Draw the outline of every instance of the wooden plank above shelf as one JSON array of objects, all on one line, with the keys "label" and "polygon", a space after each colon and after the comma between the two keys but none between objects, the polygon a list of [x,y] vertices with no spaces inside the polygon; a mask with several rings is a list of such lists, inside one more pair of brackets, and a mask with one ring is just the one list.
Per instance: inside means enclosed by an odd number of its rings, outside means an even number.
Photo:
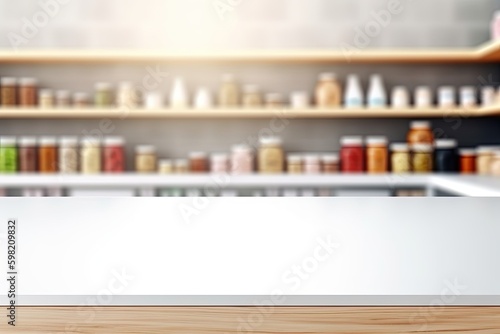
[{"label": "wooden plank above shelf", "polygon": [[136,63],[169,62],[239,62],[304,63],[464,63],[495,62],[500,61],[500,41],[492,41],[475,48],[424,49],[420,48],[394,49],[369,49],[349,51],[338,49],[305,49],[275,50],[266,49],[258,50],[219,50],[215,51],[189,50],[166,51],[158,50],[137,50],[117,49],[113,50],[69,49],[38,49],[0,50],[0,64],[30,63],[34,64],[53,63],[59,64],[64,63]]},{"label": "wooden plank above shelf", "polygon": [[221,109],[217,108],[211,109],[135,109],[127,110],[123,109],[73,108],[56,108],[52,109],[32,108],[0,108],[0,119],[90,119],[101,118],[124,119],[140,119],[197,118],[201,119],[220,118],[292,118],[305,119],[322,118],[326,119],[331,118],[428,118],[460,117],[464,118],[493,116],[500,115],[500,105],[483,108],[472,108],[466,109],[462,108],[444,109],[435,108],[421,109],[417,108],[399,109],[388,108],[378,109],[369,109],[365,108],[351,109],[338,108],[334,109],[321,109],[317,108],[303,109],[268,109],[264,108],[254,109]]}]

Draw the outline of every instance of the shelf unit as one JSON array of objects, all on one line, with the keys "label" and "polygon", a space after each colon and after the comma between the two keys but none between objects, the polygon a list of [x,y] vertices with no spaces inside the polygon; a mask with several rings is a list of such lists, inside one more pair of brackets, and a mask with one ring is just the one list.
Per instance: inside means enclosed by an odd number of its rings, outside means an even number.
[{"label": "shelf unit", "polygon": [[308,109],[268,109],[264,108],[252,109],[233,108],[229,109],[214,108],[210,109],[129,109],[66,108],[62,109],[20,108],[0,108],[0,119],[61,119],[104,118],[137,119],[188,118],[296,118],[304,119],[311,118],[413,118],[417,117],[428,118],[460,117],[464,118],[494,116],[500,115],[500,104],[491,107],[477,108],[455,108],[451,109],[429,108],[424,109],[420,108],[395,109],[391,108],[375,109],[362,108],[350,109],[339,108],[331,109],[312,108]]},{"label": "shelf unit", "polygon": [[299,50],[295,49],[285,50],[209,50],[183,50],[173,51],[149,50],[128,50],[124,49],[108,50],[43,49],[21,49],[17,51],[7,50],[0,50],[0,63],[32,63],[36,64],[45,63],[139,63],[162,62],[244,62],[309,63],[440,63],[493,62],[500,61],[500,42],[492,41],[475,48],[423,49],[367,49],[354,52],[350,52],[337,49],[325,50]]}]

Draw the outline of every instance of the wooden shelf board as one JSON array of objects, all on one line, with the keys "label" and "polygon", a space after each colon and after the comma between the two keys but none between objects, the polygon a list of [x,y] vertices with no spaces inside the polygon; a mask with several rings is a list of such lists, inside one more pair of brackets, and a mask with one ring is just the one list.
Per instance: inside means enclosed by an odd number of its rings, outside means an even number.
[{"label": "wooden shelf board", "polygon": [[266,118],[299,118],[303,119],[314,118],[409,118],[422,117],[427,118],[460,117],[466,118],[473,117],[495,116],[500,114],[500,105],[484,108],[474,108],[466,109],[462,108],[444,109],[435,108],[421,109],[412,108],[406,109],[394,109],[390,108],[378,109],[346,109],[342,108],[330,109],[320,109],[316,108],[304,109],[268,109],[264,108],[254,109],[208,109],[204,110],[190,109],[117,109],[107,109],[87,108],[83,109],[71,108],[58,109],[24,108],[0,108],[0,119],[87,119],[102,118],[125,119],[146,119],[151,118],[155,119],[170,118]]}]

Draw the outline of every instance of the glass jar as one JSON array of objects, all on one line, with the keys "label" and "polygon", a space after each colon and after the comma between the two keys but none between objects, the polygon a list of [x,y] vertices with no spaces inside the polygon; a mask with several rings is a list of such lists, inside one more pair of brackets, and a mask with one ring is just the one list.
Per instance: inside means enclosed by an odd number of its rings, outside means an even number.
[{"label": "glass jar", "polygon": [[78,92],[73,95],[73,106],[76,108],[85,108],[89,106],[89,95],[86,93],[82,92]]},{"label": "glass jar", "polygon": [[204,152],[192,152],[189,154],[189,158],[190,172],[193,173],[204,173],[208,172],[208,157],[206,153]]},{"label": "glass jar", "polygon": [[393,173],[410,173],[412,169],[411,164],[411,159],[410,148],[408,144],[404,143],[395,143],[391,145],[392,156],[391,154],[391,168]]},{"label": "glass jar", "polygon": [[112,88],[111,84],[104,82],[100,82],[95,85],[95,107],[100,108],[104,108],[111,107],[113,102],[112,89]]},{"label": "glass jar", "polygon": [[211,157],[211,164],[210,171],[213,173],[221,174],[228,173],[229,171],[229,155],[224,153],[219,153],[217,154],[213,154]]},{"label": "glass jar", "polygon": [[339,107],[341,104],[342,93],[340,84],[339,84],[334,73],[322,73],[319,78],[315,93],[315,98],[317,107],[322,108],[332,108]]},{"label": "glass jar", "polygon": [[185,159],[176,159],[174,163],[174,172],[178,174],[185,174],[189,173],[189,161]]},{"label": "glass jar", "polygon": [[303,172],[303,158],[299,155],[288,155],[287,158],[287,170],[289,174],[302,174]]},{"label": "glass jar", "polygon": [[458,156],[457,151],[457,141],[452,139],[440,139],[435,141],[435,158],[434,167],[436,172],[445,173],[454,173],[458,172],[459,168]]},{"label": "glass jar", "polygon": [[102,158],[101,143],[99,140],[92,138],[84,138],[81,143],[81,170],[82,174],[99,174],[102,169]]},{"label": "glass jar", "polygon": [[163,96],[161,92],[146,92],[144,97],[145,103],[145,108],[148,109],[159,109],[163,107],[164,105],[163,100]]},{"label": "glass jar", "polygon": [[17,154],[18,154],[16,144],[16,137],[0,137],[0,173],[11,174],[17,172],[17,159],[18,161]]},{"label": "glass jar", "polygon": [[477,148],[476,166],[477,174],[480,175],[489,175],[491,172],[491,162],[493,159],[495,152],[499,149],[498,147],[490,146],[482,146]]},{"label": "glass jar", "polygon": [[0,90],[1,94],[0,99],[3,107],[12,107],[17,105],[18,98],[17,97],[17,79],[9,77],[4,77],[0,79]]},{"label": "glass jar", "polygon": [[476,91],[475,87],[471,86],[465,86],[460,88],[460,103],[461,107],[466,108],[473,108],[477,106],[477,102]]},{"label": "glass jar", "polygon": [[231,172],[234,174],[249,174],[253,173],[254,169],[254,154],[253,150],[250,146],[246,145],[235,145],[232,147],[231,160]]},{"label": "glass jar", "polygon": [[392,107],[395,108],[408,108],[410,104],[410,95],[408,89],[404,86],[397,86],[393,89],[391,98],[392,102]]},{"label": "glass jar", "polygon": [[129,82],[121,82],[118,89],[117,96],[117,107],[120,108],[132,108],[130,109],[138,108],[139,104],[139,98],[137,90],[134,87],[133,83]]},{"label": "glass jar", "polygon": [[173,174],[174,172],[174,164],[172,160],[168,159],[164,159],[159,161],[159,173],[162,174]]},{"label": "glass jar", "polygon": [[474,149],[462,149],[459,151],[460,159],[460,170],[461,174],[475,174],[476,172],[476,150]]},{"label": "glass jar", "polygon": [[141,173],[145,174],[150,173],[155,173],[157,170],[157,154],[156,147],[148,145],[142,145],[136,147],[135,165],[137,173]]},{"label": "glass jar", "polygon": [[431,173],[433,170],[433,146],[430,144],[424,144],[421,143],[412,145],[413,155],[412,161],[413,171],[416,173]]},{"label": "glass jar", "polygon": [[432,131],[430,122],[422,121],[415,121],[410,123],[410,130],[407,136],[407,141],[410,146],[416,144],[433,144],[434,140],[434,136]]},{"label": "glass jar", "polygon": [[323,172],[326,174],[334,174],[339,172],[340,168],[340,158],[338,154],[327,154],[322,156],[322,160]]},{"label": "glass jar", "polygon": [[450,86],[444,86],[439,88],[438,93],[438,103],[441,108],[452,108],[456,107],[456,105],[455,88]]},{"label": "glass jar", "polygon": [[311,99],[309,93],[304,91],[296,91],[298,92],[293,92],[291,95],[291,107],[294,109],[306,109],[310,107],[310,101]]},{"label": "glass jar", "polygon": [[103,168],[105,173],[121,173],[125,172],[125,142],[124,138],[120,137],[108,137],[104,139],[104,155],[103,153],[104,161]]},{"label": "glass jar", "polygon": [[283,108],[285,104],[284,103],[283,95],[279,93],[271,93],[266,95],[266,107],[269,108]]},{"label": "glass jar", "polygon": [[379,174],[388,172],[388,162],[389,158],[388,149],[388,141],[386,137],[368,137],[366,143],[367,141],[367,146],[366,151],[367,157],[366,161],[367,169],[368,174]]},{"label": "glass jar", "polygon": [[222,85],[219,92],[219,106],[224,108],[227,107],[235,107],[239,106],[240,100],[240,93],[238,85],[233,74],[224,74],[222,81]]},{"label": "glass jar", "polygon": [[33,107],[37,105],[38,85],[38,81],[34,78],[22,78],[19,82],[20,86],[19,91],[19,103],[21,107]]},{"label": "glass jar", "polygon": [[308,155],[304,157],[304,164],[303,168],[305,174],[319,174],[322,172],[320,156],[316,155]]},{"label": "glass jar", "polygon": [[36,137],[21,137],[19,141],[19,168],[20,172],[25,173],[37,173],[37,141]]},{"label": "glass jar", "polygon": [[500,150],[495,152],[491,162],[491,174],[494,176],[500,176]]},{"label": "glass jar", "polygon": [[260,173],[267,174],[274,174],[283,173],[284,169],[284,151],[282,145],[282,141],[280,137],[268,136],[270,137],[260,137],[260,146],[258,156],[258,169]]},{"label": "glass jar", "polygon": [[39,169],[40,173],[45,174],[52,174],[58,172],[58,152],[57,141],[55,137],[50,137],[41,137],[39,141],[39,152],[38,156],[39,160]]},{"label": "glass jar", "polygon": [[59,169],[60,173],[67,174],[74,174],[78,172],[78,137],[62,137],[59,141]]},{"label": "glass jar", "polygon": [[364,170],[365,161],[364,156],[363,140],[362,137],[356,136],[347,136],[341,138],[341,168],[342,172],[347,173],[362,173]]},{"label": "glass jar", "polygon": [[56,92],[56,99],[55,103],[56,107],[61,108],[65,108],[70,106],[71,104],[71,96],[69,91],[65,90],[60,90]]},{"label": "glass jar", "polygon": [[54,107],[54,95],[52,90],[48,89],[44,89],[39,91],[39,104],[40,108],[47,108],[49,109]]},{"label": "glass jar", "polygon": [[428,108],[432,107],[433,103],[433,94],[431,88],[427,86],[420,86],[416,88],[415,93],[415,107],[420,108]]},{"label": "glass jar", "polygon": [[262,96],[259,90],[259,87],[255,85],[248,85],[244,87],[243,102],[243,106],[247,108],[256,108],[261,107],[263,103],[262,98]]}]

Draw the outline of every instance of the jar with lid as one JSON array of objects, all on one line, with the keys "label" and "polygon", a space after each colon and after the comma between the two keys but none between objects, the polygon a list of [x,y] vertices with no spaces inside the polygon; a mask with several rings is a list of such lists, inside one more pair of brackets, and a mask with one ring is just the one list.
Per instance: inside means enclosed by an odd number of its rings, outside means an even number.
[{"label": "jar with lid", "polygon": [[60,90],[56,92],[56,98],[55,105],[60,108],[62,108],[69,107],[71,104],[71,96],[69,91],[65,90]]},{"label": "jar with lid", "polygon": [[133,82],[121,82],[118,89],[117,96],[117,108],[129,108],[131,109],[138,108],[140,101],[138,91],[134,87]]},{"label": "jar with lid", "polygon": [[174,163],[172,160],[168,159],[163,159],[159,161],[159,173],[162,174],[173,174],[174,172]]},{"label": "jar with lid", "polygon": [[450,139],[440,139],[435,141],[435,160],[434,167],[436,172],[445,173],[454,173],[458,172],[459,167],[457,149],[458,145],[456,140]]},{"label": "jar with lid", "polygon": [[340,169],[340,158],[338,154],[326,154],[322,156],[322,160],[323,172],[326,174],[331,174],[338,173]]},{"label": "jar with lid", "polygon": [[476,165],[477,175],[489,175],[491,172],[491,163],[496,151],[500,149],[500,148],[493,146],[480,146],[477,150]]},{"label": "jar with lid", "polygon": [[310,101],[311,99],[309,93],[304,91],[296,91],[298,92],[293,92],[291,95],[291,105],[293,109],[306,109],[310,107]]},{"label": "jar with lid", "polygon": [[19,82],[20,86],[19,91],[19,102],[20,106],[25,107],[33,107],[37,105],[38,88],[38,81],[34,78],[21,78]]},{"label": "jar with lid", "polygon": [[25,173],[33,173],[37,172],[37,141],[36,137],[21,137],[19,140],[19,168],[20,172]]},{"label": "jar with lid", "polygon": [[155,173],[157,170],[157,152],[156,147],[149,145],[141,145],[136,147],[135,166],[137,172],[145,174],[150,173]]},{"label": "jar with lid", "polygon": [[318,83],[316,87],[315,96],[317,107],[322,108],[333,108],[341,106],[342,90],[340,85],[334,73],[322,73],[319,77]]},{"label": "jar with lid", "polygon": [[40,108],[53,108],[54,106],[54,94],[52,90],[50,89],[41,89],[39,93],[39,104]]},{"label": "jar with lid", "polygon": [[475,174],[476,172],[476,150],[474,149],[462,149],[459,151],[460,159],[460,170],[461,174]]},{"label": "jar with lid", "polygon": [[222,79],[222,85],[219,92],[219,103],[220,107],[235,107],[239,106],[240,100],[240,90],[235,78],[233,74],[225,74]]},{"label": "jar with lid", "polygon": [[17,80],[16,78],[6,77],[0,78],[0,90],[1,94],[0,99],[3,107],[9,107],[16,106],[18,101],[18,97]]},{"label": "jar with lid", "polygon": [[144,96],[145,104],[145,108],[148,109],[158,109],[162,108],[164,104],[163,101],[163,97],[162,93],[154,91],[152,92],[146,92]]},{"label": "jar with lid", "polygon": [[434,136],[432,131],[430,122],[424,121],[415,121],[410,123],[410,130],[407,136],[407,141],[409,145],[420,144],[433,144],[434,140]]},{"label": "jar with lid", "polygon": [[287,170],[289,174],[302,174],[303,172],[303,160],[302,156],[298,155],[291,154],[287,156]]},{"label": "jar with lid", "polygon": [[17,167],[18,154],[16,144],[16,137],[0,137],[0,172],[9,174],[16,173],[18,168]]},{"label": "jar with lid", "polygon": [[97,139],[93,138],[84,138],[81,143],[81,170],[82,174],[99,174],[102,169],[102,160],[101,141]]},{"label": "jar with lid", "polygon": [[204,173],[208,172],[208,155],[204,152],[192,152],[189,154],[189,158],[190,172],[193,173]]},{"label": "jar with lid", "polygon": [[308,155],[304,156],[304,165],[303,169],[305,174],[320,174],[322,171],[321,161],[320,156],[316,155]]},{"label": "jar with lid", "polygon": [[283,108],[284,106],[284,99],[282,94],[278,93],[270,93],[266,95],[266,107],[269,108]]},{"label": "jar with lid", "polygon": [[391,156],[391,168],[393,173],[410,173],[412,169],[411,166],[411,159],[410,148],[408,144],[404,143],[393,143],[391,146],[392,155]]},{"label": "jar with lid", "polygon": [[252,148],[248,145],[234,145],[231,150],[232,151],[231,156],[231,172],[234,174],[249,174],[253,173],[255,164],[254,160],[254,152]]},{"label": "jar with lid", "polygon": [[197,109],[206,109],[213,108],[214,104],[212,95],[209,89],[205,87],[200,87],[197,91],[195,95],[194,104],[194,108]]},{"label": "jar with lid", "polygon": [[58,154],[57,139],[54,137],[47,136],[39,138],[39,151],[38,155],[39,161],[39,167],[40,173],[45,174],[52,174],[58,172]]},{"label": "jar with lid", "polygon": [[67,174],[76,174],[78,171],[78,154],[79,156],[78,145],[79,141],[77,137],[62,137],[59,141],[59,169],[60,173]]},{"label": "jar with lid", "polygon": [[431,88],[427,86],[420,86],[416,88],[415,93],[415,107],[420,108],[430,108],[433,104],[433,94]]},{"label": "jar with lid", "polygon": [[414,173],[431,173],[433,170],[433,146],[430,144],[419,143],[412,146],[413,154],[412,163]]},{"label": "jar with lid", "polygon": [[500,150],[496,151],[495,152],[491,162],[491,174],[494,176],[500,176]]},{"label": "jar with lid", "polygon": [[185,174],[189,173],[189,161],[186,159],[178,159],[174,161],[174,172],[177,174]]},{"label": "jar with lid", "polygon": [[476,107],[477,104],[476,91],[475,87],[471,86],[465,86],[460,88],[460,103],[463,108],[472,108]]},{"label": "jar with lid", "polygon": [[491,86],[486,86],[481,88],[481,106],[483,107],[487,107],[491,106],[495,104],[496,94],[495,88]]},{"label": "jar with lid", "polygon": [[391,98],[392,102],[392,107],[395,108],[408,108],[410,104],[410,98],[408,90],[405,86],[397,86],[393,89]]},{"label": "jar with lid", "polygon": [[229,172],[229,155],[224,153],[217,153],[211,155],[211,164],[210,171],[213,173],[220,174],[224,174]]},{"label": "jar with lid", "polygon": [[367,172],[371,174],[379,174],[388,172],[388,162],[389,158],[388,149],[388,141],[386,137],[377,137],[368,137],[366,141],[367,145],[366,151],[367,157],[366,162],[367,168]]},{"label": "jar with lid", "polygon": [[89,96],[87,93],[83,92],[78,92],[73,95],[73,106],[77,108],[85,108],[89,106]]},{"label": "jar with lid", "polygon": [[104,152],[103,156],[104,160],[103,167],[105,173],[121,173],[125,172],[125,142],[124,138],[120,137],[106,137],[104,140]]},{"label": "jar with lid", "polygon": [[267,137],[260,137],[260,146],[258,154],[258,169],[260,173],[267,174],[274,174],[283,173],[284,169],[284,151],[282,145],[282,140],[280,137],[271,136]]},{"label": "jar with lid", "polygon": [[247,108],[253,108],[260,107],[263,105],[262,94],[261,94],[258,86],[256,85],[248,85],[244,86],[243,102],[243,106]]},{"label": "jar with lid", "polygon": [[438,100],[439,106],[442,108],[452,108],[456,107],[456,105],[455,88],[450,86],[444,86],[439,88],[439,90],[438,95],[439,93]]},{"label": "jar with lid", "polygon": [[362,137],[358,136],[347,136],[341,138],[341,168],[342,172],[347,173],[363,173],[365,164],[364,154],[363,141]]},{"label": "jar with lid", "polygon": [[100,82],[95,84],[95,107],[100,108],[102,108],[111,107],[113,102],[112,89],[112,85],[109,83],[104,82]]}]

